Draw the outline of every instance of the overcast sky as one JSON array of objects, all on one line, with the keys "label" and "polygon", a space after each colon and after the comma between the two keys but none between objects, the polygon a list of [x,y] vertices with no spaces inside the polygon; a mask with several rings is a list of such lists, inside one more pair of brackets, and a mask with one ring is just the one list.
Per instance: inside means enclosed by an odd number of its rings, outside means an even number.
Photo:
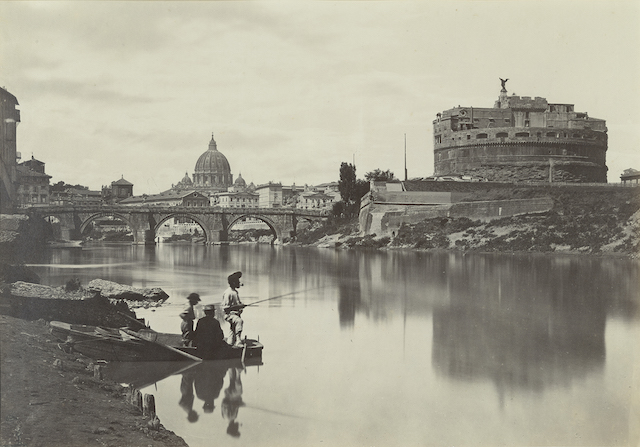
[{"label": "overcast sky", "polygon": [[299,185],[338,181],[340,162],[356,162],[358,179],[376,168],[389,169],[404,179],[404,134],[406,138],[408,177],[423,177],[433,174],[433,121],[437,113],[455,106],[492,107],[500,91],[500,77],[508,79],[508,94],[545,97],[550,102],[575,104],[575,110],[608,121],[608,180],[614,183],[625,168],[640,168],[640,1],[512,1],[270,2],[14,2],[0,1],[0,84],[19,99],[22,121],[18,128],[18,148],[24,161],[32,156],[44,162],[52,182],[80,183],[95,190],[122,177],[134,183],[134,195],[164,191],[188,173],[192,175],[198,157],[207,150],[212,132],[234,175],[256,184],[272,181]]}]

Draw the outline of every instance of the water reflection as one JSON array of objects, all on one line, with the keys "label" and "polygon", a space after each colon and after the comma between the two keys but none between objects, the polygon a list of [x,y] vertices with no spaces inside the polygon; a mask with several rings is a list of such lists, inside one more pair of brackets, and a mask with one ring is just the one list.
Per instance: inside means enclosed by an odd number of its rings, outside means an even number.
[{"label": "water reflection", "polygon": [[[209,362],[159,382],[156,394],[161,421],[194,446],[219,445],[369,445],[375,440],[378,445],[622,445],[632,425],[633,377],[637,376],[636,338],[640,324],[640,273],[637,262],[621,259],[588,257],[408,252],[363,252],[295,247],[246,246],[169,246],[157,246],[155,259],[140,247],[104,247],[101,251],[83,248],[80,254],[61,251],[50,260],[53,265],[36,268],[46,284],[62,285],[73,273],[84,283],[98,276],[137,286],[162,287],[172,298],[160,308],[138,310],[156,330],[177,333],[179,308],[189,292],[200,292],[204,303],[219,302],[229,273],[240,269],[247,280],[240,296],[246,303],[278,297],[247,309],[250,333],[264,341],[270,365],[258,374]],[[77,270],[55,268],[57,264],[79,264]]]},{"label": "water reflection", "polygon": [[432,362],[437,371],[458,379],[475,380],[487,378],[493,381],[501,397],[506,390],[517,388],[539,391],[551,386],[569,386],[573,380],[601,370],[605,362],[605,326],[607,314],[623,296],[611,296],[606,290],[615,290],[613,281],[618,281],[618,275],[602,268],[602,262],[592,264],[581,262],[579,270],[575,262],[553,258],[500,258],[484,257],[473,263],[457,263],[449,266],[446,287],[449,304],[433,310],[433,339]]},{"label": "water reflection", "polygon": [[[200,415],[198,407],[202,402],[202,413],[212,413],[216,407],[216,400],[218,400],[222,417],[228,421],[226,433],[233,437],[240,437],[238,417],[240,407],[245,405],[242,396],[243,390],[241,376],[246,367],[257,366],[260,362],[255,362],[243,365],[239,360],[229,360],[227,361],[205,361],[183,372],[180,384],[180,390],[181,396],[178,404],[186,413],[187,420],[192,423],[198,422]],[[228,375],[228,385],[224,392],[224,397],[219,400],[225,379]]]},{"label": "water reflection", "polygon": [[186,362],[166,361],[164,362],[110,362],[104,367],[103,372],[105,379],[118,383],[130,385],[137,389],[141,389],[158,382],[172,375],[179,374],[199,364],[195,362]]}]

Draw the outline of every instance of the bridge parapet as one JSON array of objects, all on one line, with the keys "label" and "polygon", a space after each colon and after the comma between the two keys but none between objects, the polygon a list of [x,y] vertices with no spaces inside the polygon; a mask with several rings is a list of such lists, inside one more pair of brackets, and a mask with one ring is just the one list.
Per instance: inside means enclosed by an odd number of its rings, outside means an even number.
[{"label": "bridge parapet", "polygon": [[49,205],[47,206],[35,206],[22,209],[23,214],[70,213],[68,212],[91,213],[105,212],[132,213],[165,213],[188,212],[192,214],[247,214],[270,215],[295,215],[313,217],[328,217],[329,213],[325,210],[313,210],[298,208],[262,208],[254,207],[250,208],[246,207],[202,207],[180,206],[135,206],[113,205]]}]

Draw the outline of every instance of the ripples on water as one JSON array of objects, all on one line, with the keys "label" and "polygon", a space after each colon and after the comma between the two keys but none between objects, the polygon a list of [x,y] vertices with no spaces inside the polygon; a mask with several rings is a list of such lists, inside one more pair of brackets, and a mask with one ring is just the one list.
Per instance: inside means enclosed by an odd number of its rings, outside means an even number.
[{"label": "ripples on water", "polygon": [[191,447],[210,445],[295,446],[320,445],[632,445],[639,433],[630,408],[638,403],[637,383],[632,382],[638,361],[638,263],[621,259],[581,257],[491,255],[448,253],[361,252],[256,245],[212,247],[168,244],[155,247],[117,246],[83,248],[79,250],[51,250],[35,269],[49,285],[63,285],[70,277],[79,277],[84,284],[97,277],[140,287],[162,287],[171,297],[166,305],[156,310],[139,310],[156,330],[179,333],[177,316],[187,294],[196,291],[204,298],[202,304],[219,302],[230,272],[244,271],[241,295],[246,303],[285,294],[245,310],[246,335],[259,338],[265,345],[263,365],[248,366],[207,364],[159,379],[145,391],[154,394],[163,425],[183,436]]}]

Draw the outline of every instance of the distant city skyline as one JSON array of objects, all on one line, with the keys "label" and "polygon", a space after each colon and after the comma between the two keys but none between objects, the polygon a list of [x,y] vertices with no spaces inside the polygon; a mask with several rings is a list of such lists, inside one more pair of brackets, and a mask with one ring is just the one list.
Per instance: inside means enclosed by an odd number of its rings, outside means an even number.
[{"label": "distant city skyline", "polygon": [[122,177],[134,184],[134,194],[154,194],[168,189],[192,171],[214,132],[219,149],[229,160],[234,178],[240,174],[248,182],[311,185],[338,180],[340,163],[355,161],[358,178],[377,168],[393,171],[398,178],[404,178],[404,134],[409,178],[433,175],[433,122],[437,113],[457,105],[491,108],[505,78],[509,95],[546,97],[549,102],[575,104],[576,109],[607,121],[609,140],[607,158],[608,182],[617,182],[625,168],[640,169],[640,53],[640,3],[636,1],[579,2],[562,2],[521,0],[498,2],[425,1],[408,2],[0,2],[0,84],[17,97],[22,112],[16,142],[23,161],[33,157],[44,162],[52,183],[84,184],[94,191]]}]

